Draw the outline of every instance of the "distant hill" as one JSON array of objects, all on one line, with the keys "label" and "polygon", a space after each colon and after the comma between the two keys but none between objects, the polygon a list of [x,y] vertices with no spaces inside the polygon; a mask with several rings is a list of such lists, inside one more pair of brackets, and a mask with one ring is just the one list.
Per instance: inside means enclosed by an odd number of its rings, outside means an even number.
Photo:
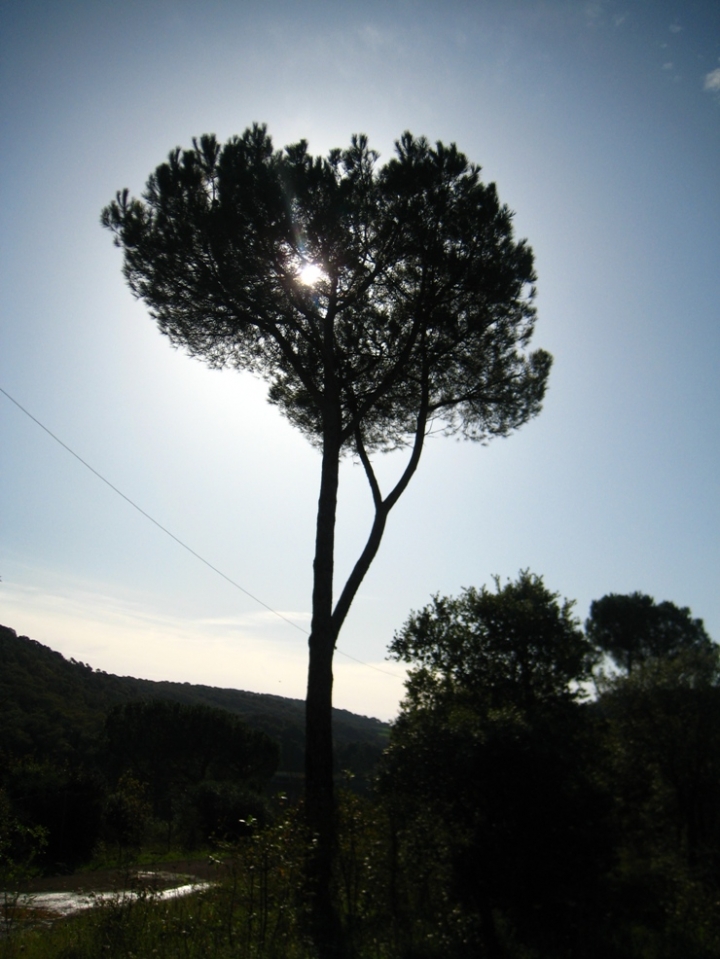
[{"label": "distant hill", "polygon": [[[279,696],[186,683],[160,682],[113,675],[71,659],[5,626],[0,626],[0,758],[41,758],[50,754],[58,761],[86,753],[98,739],[108,711],[117,704],[141,700],[163,699],[188,704],[203,704],[225,709],[240,716],[248,724],[267,733],[281,744],[280,774],[296,775],[302,773],[304,750],[304,701]],[[333,717],[337,767],[360,775],[370,772],[386,743],[390,726],[378,720],[335,708]]]}]

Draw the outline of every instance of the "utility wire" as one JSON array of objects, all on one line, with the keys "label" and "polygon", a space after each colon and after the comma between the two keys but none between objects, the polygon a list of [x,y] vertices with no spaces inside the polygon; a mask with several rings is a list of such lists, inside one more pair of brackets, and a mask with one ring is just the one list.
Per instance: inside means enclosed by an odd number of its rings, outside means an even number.
[{"label": "utility wire", "polygon": [[[0,392],[6,396],[12,403],[77,460],[124,500],[158,528],[197,559],[241,592],[276,616],[304,634],[309,636],[309,631],[273,608],[247,590],[207,560],[170,531],[114,485],[71,448],[16,400],[4,389],[0,386]],[[395,678],[394,674],[359,659],[336,647],[336,651],[347,658],[376,671]]]},{"label": "utility wire", "polygon": [[0,386],[0,391],[13,403],[67,451],[104,483],[151,522],[186,550],[232,585],[272,613],[302,632],[309,632],[268,605],[245,589],[212,564],[172,533],[115,486],[81,457],[11,396]]}]

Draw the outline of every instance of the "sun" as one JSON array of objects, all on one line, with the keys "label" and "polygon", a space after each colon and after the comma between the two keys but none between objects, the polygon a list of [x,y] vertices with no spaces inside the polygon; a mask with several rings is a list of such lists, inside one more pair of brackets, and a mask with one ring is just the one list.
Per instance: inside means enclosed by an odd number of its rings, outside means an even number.
[{"label": "sun", "polygon": [[313,286],[321,280],[324,275],[322,271],[317,265],[310,263],[306,263],[299,272],[298,277],[299,282],[307,286]]}]

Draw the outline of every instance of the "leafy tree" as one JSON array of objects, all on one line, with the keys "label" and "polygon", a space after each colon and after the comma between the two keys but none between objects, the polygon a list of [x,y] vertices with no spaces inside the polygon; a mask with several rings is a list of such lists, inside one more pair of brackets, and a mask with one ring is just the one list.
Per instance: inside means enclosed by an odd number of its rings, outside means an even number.
[{"label": "leafy tree", "polygon": [[[322,458],[316,533],[306,714],[306,796],[310,824],[318,836],[320,887],[329,882],[332,841],[333,791],[331,710],[333,653],[340,630],[359,587],[379,547],[388,515],[415,473],[429,429],[477,440],[506,435],[539,412],[551,363],[547,352],[526,352],[535,325],[533,255],[526,243],[513,240],[511,212],[498,201],[495,186],[482,184],[478,169],[457,148],[404,134],[396,145],[396,156],[380,169],[365,136],[354,136],[347,150],[334,149],[324,158],[309,156],[305,140],[276,152],[264,126],[255,125],[221,147],[212,135],[193,140],[193,149],[175,149],[149,179],[142,199],[131,199],[126,189],[103,211],[102,220],[124,252],[124,277],[173,344],[215,367],[230,366],[259,373],[269,384],[269,399],[320,449]],[[376,511],[367,542],[342,589],[333,591],[335,524],[341,456],[357,457],[365,472]],[[373,452],[408,448],[407,464],[394,488],[383,495],[373,467]]]},{"label": "leafy tree", "polygon": [[572,603],[547,590],[541,578],[526,571],[503,586],[496,578],[495,591],[467,589],[457,598],[435,596],[430,606],[412,615],[391,644],[391,655],[411,664],[405,698],[380,775],[380,789],[395,821],[401,824],[399,841],[410,899],[428,915],[434,915],[439,934],[449,935],[444,954],[504,956],[514,938],[540,955],[596,955],[586,929],[607,857],[607,800],[591,774],[596,729],[591,712],[580,703],[580,684],[588,677],[594,651],[572,614]]},{"label": "leafy tree", "polygon": [[117,846],[120,857],[125,849],[141,846],[150,819],[151,807],[145,795],[146,791],[145,785],[137,780],[130,772],[125,772],[120,777],[113,792],[109,793],[105,798],[103,814],[103,838]]},{"label": "leafy tree", "polygon": [[46,831],[43,827],[25,825],[14,816],[11,803],[5,791],[0,787],[0,928],[5,937],[9,936],[18,913],[19,886],[30,877],[32,861],[46,844]]},{"label": "leafy tree", "polygon": [[603,773],[611,793],[618,846],[615,882],[618,894],[611,910],[618,941],[633,939],[643,927],[648,943],[655,941],[653,956],[716,956],[720,947],[720,923],[716,914],[720,885],[720,651],[714,644],[710,649],[689,647],[665,657],[659,656],[635,664],[630,672],[603,679],[596,708],[604,721]]},{"label": "leafy tree", "polygon": [[546,588],[542,578],[522,570],[516,581],[502,586],[498,577],[495,581],[495,590],[468,588],[458,598],[434,596],[432,602],[419,612],[413,613],[389,646],[392,658],[414,664],[408,678],[405,708],[435,704],[446,694],[455,700],[460,693],[487,708],[506,708],[511,705],[527,710],[535,705],[574,700],[577,696],[580,682],[587,680],[595,657],[593,647],[583,634],[572,612],[574,603],[567,600],[560,603],[557,595]]},{"label": "leafy tree", "polygon": [[629,674],[636,666],[653,658],[671,658],[688,649],[710,651],[713,645],[701,619],[693,619],[689,607],[680,608],[668,600],[657,604],[653,598],[638,591],[627,595],[609,594],[592,603],[586,629],[588,636],[600,649],[611,657],[615,664]]},{"label": "leafy tree", "polygon": [[27,760],[20,763],[14,763],[4,773],[6,794],[18,819],[26,826],[42,828],[45,836],[42,851],[38,856],[44,867],[60,871],[89,859],[99,835],[105,786],[97,770],[79,765],[53,762],[51,756],[40,762]]}]

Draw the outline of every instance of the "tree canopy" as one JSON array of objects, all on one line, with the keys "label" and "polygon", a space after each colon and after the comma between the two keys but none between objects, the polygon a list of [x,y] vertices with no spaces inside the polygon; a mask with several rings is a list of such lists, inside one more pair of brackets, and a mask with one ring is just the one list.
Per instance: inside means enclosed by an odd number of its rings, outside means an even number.
[{"label": "tree canopy", "polygon": [[495,590],[468,588],[458,597],[435,597],[422,611],[413,613],[390,644],[390,655],[413,664],[407,685],[407,702],[411,705],[426,704],[443,696],[444,692],[455,698],[462,694],[471,696],[474,702],[497,708],[512,703],[522,708],[576,698],[580,682],[589,679],[595,651],[583,634],[579,623],[572,613],[573,603],[548,590],[541,577],[522,570],[517,580],[503,585],[496,579]]},{"label": "tree canopy", "polygon": [[[499,202],[494,184],[483,185],[477,168],[454,145],[431,144],[406,132],[397,144],[395,157],[379,171],[365,136],[353,136],[350,148],[332,150],[326,158],[309,156],[305,140],[276,152],[264,126],[255,125],[221,147],[213,136],[202,136],[190,150],[175,149],[149,179],[142,199],[131,199],[125,190],[103,212],[103,220],[125,252],[125,275],[134,294],[145,301],[161,329],[174,343],[213,366],[230,365],[259,372],[270,382],[270,398],[314,443],[324,443],[328,413],[339,420],[340,442],[344,448],[385,449],[407,444],[416,435],[418,416],[476,439],[506,433],[538,412],[551,360],[546,352],[523,355],[535,324],[533,256],[525,241],[513,241],[510,210]],[[304,283],[303,268],[312,263],[318,270],[316,283]]]},{"label": "tree canopy", "polygon": [[114,707],[107,716],[104,730],[107,747],[120,771],[130,771],[145,782],[196,784],[208,778],[215,780],[229,779],[250,783],[258,788],[273,776],[278,764],[279,746],[264,733],[251,727],[227,711],[203,705],[187,705],[162,699],[148,702],[131,702]]},{"label": "tree canopy", "polygon": [[437,910],[435,921],[446,923],[455,941],[445,954],[508,956],[503,944],[509,927],[535,955],[582,955],[581,930],[607,850],[604,795],[593,780],[591,763],[596,751],[590,714],[581,701],[578,685],[588,678],[595,653],[572,613],[573,603],[548,590],[542,578],[523,570],[514,582],[464,590],[459,597],[435,596],[429,606],[411,615],[390,646],[392,657],[411,663],[404,701],[380,767],[380,792],[398,824],[398,840],[404,857],[416,863],[416,876],[409,877],[410,892],[428,898],[427,913]]},{"label": "tree canopy", "polygon": [[[427,940],[444,941],[437,955],[470,956],[636,957],[717,956],[720,945],[717,905],[720,871],[720,652],[688,610],[638,594],[604,597],[594,603],[585,636],[572,614],[572,604],[546,589],[541,578],[523,571],[514,582],[464,591],[457,597],[436,597],[423,610],[413,613],[392,641],[391,654],[411,664],[405,698],[380,766],[379,792],[388,815],[395,899],[411,902],[417,924],[426,924]],[[593,664],[600,665],[602,651],[617,651],[618,666],[630,651],[633,663],[609,676],[596,669],[593,697],[577,695]],[[599,622],[609,629],[596,648]],[[618,627],[608,613],[618,613]]]},{"label": "tree canopy", "polygon": [[708,652],[714,647],[701,619],[693,619],[689,608],[677,606],[668,600],[657,604],[652,597],[636,591],[628,595],[608,594],[591,604],[589,617],[586,623],[587,634],[599,648],[610,656],[616,665],[629,673],[637,666],[651,659],[672,658],[685,651]]}]

